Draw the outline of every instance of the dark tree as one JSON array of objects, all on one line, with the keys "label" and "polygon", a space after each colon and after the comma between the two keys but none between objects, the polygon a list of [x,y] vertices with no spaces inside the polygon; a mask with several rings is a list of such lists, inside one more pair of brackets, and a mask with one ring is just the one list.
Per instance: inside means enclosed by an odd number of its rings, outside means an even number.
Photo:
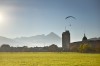
[{"label": "dark tree", "polygon": [[1,45],[0,51],[2,51],[6,52],[10,51],[10,45],[6,44],[2,44],[4,45]]},{"label": "dark tree", "polygon": [[10,48],[10,45],[6,44],[4,44],[0,46],[2,47],[0,48]]},{"label": "dark tree", "polygon": [[57,50],[59,49],[57,45],[53,44],[48,47],[48,51],[53,52],[59,51]]},{"label": "dark tree", "polygon": [[79,52],[86,53],[93,52],[93,48],[92,48],[91,44],[81,44],[79,48]]}]

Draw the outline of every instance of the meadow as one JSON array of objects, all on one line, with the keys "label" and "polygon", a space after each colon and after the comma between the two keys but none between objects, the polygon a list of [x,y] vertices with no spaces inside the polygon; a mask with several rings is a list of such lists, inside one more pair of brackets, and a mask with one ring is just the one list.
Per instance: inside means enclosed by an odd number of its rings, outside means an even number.
[{"label": "meadow", "polygon": [[64,52],[0,52],[0,66],[100,66],[100,54],[95,54],[87,53],[89,54],[83,53],[78,53]]}]

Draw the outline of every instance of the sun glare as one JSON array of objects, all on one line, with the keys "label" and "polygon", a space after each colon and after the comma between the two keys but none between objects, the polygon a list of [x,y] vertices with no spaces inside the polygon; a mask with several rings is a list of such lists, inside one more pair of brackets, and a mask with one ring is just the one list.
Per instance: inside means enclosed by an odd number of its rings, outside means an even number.
[{"label": "sun glare", "polygon": [[5,19],[4,20],[4,16],[1,12],[0,14],[0,24],[2,24],[3,23]]}]

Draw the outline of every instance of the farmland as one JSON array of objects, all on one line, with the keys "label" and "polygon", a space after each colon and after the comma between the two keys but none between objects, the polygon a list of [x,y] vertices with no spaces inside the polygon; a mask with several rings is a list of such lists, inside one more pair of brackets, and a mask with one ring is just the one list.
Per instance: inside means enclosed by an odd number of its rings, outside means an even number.
[{"label": "farmland", "polygon": [[0,66],[100,66],[100,54],[95,54],[87,53],[89,54],[81,53],[77,53],[63,52],[1,52],[0,55]]}]

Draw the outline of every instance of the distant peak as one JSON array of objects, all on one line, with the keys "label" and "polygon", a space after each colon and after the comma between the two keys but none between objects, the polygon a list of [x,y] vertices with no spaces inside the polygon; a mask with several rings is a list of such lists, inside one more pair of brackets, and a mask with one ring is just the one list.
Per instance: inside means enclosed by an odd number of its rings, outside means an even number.
[{"label": "distant peak", "polygon": [[49,33],[52,34],[56,34],[53,32]]},{"label": "distant peak", "polygon": [[46,36],[55,36],[60,37],[58,35],[53,32],[50,33]]},{"label": "distant peak", "polygon": [[53,32],[52,32],[47,35],[57,35]]}]

